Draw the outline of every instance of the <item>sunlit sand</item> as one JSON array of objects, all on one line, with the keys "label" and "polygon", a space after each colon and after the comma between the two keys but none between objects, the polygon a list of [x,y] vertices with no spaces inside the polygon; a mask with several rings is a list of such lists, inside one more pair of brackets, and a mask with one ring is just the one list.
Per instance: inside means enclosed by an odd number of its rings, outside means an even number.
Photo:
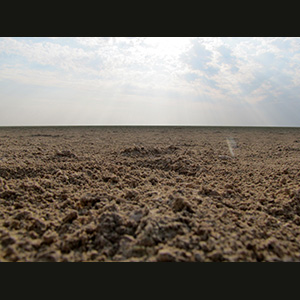
[{"label": "sunlit sand", "polygon": [[0,128],[0,261],[191,261],[195,262],[212,261],[300,261],[300,195],[299,180],[300,128],[212,127],[117,127],[56,127]]}]

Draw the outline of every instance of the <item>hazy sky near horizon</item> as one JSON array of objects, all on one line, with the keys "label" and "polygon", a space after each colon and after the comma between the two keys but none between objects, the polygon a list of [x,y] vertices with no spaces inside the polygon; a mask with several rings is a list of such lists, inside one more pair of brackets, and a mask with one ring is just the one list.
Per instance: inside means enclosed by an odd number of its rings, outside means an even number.
[{"label": "hazy sky near horizon", "polygon": [[296,37],[191,37],[45,37],[0,37],[0,126],[19,125],[134,125],[181,125],[276,126],[300,126],[300,38]]}]

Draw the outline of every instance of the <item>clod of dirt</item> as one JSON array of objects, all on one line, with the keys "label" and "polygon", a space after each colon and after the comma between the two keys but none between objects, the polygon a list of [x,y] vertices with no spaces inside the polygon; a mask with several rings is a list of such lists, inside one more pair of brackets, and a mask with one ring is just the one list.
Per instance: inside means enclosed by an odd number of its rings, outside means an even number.
[{"label": "clod of dirt", "polygon": [[65,150],[59,151],[60,150],[56,151],[55,155],[59,157],[63,157],[76,158],[77,156],[69,150]]},{"label": "clod of dirt", "polygon": [[181,211],[185,209],[186,210],[189,212],[193,212],[193,210],[190,204],[184,198],[180,197],[176,197],[176,198],[172,200],[172,207],[175,212]]},{"label": "clod of dirt", "polygon": [[62,222],[64,223],[71,222],[74,220],[78,217],[78,214],[76,210],[74,210],[70,212],[63,218]]},{"label": "clod of dirt", "polygon": [[176,261],[176,254],[174,254],[172,250],[168,248],[164,248],[160,250],[159,251],[157,255],[157,261],[160,262],[172,262]]}]

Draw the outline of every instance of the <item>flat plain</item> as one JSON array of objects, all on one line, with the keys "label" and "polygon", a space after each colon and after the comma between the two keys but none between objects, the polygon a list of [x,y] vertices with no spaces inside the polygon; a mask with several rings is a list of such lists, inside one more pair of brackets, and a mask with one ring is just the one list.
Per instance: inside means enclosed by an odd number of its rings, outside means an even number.
[{"label": "flat plain", "polygon": [[86,261],[175,262],[248,261],[252,262],[275,261],[300,261],[300,128],[270,127],[254,127],[114,126],[87,126],[59,127],[0,127],[0,261],[36,261],[71,262]]}]

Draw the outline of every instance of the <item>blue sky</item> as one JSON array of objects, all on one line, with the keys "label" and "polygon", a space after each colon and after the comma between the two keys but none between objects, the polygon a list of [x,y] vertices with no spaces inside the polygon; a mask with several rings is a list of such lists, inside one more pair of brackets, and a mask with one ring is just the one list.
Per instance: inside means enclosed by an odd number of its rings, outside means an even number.
[{"label": "blue sky", "polygon": [[128,37],[74,37],[70,38],[56,37],[20,37],[16,38],[0,37],[0,125],[111,125],[116,124],[167,125],[282,126],[300,126],[300,38],[286,37],[202,37]]}]

